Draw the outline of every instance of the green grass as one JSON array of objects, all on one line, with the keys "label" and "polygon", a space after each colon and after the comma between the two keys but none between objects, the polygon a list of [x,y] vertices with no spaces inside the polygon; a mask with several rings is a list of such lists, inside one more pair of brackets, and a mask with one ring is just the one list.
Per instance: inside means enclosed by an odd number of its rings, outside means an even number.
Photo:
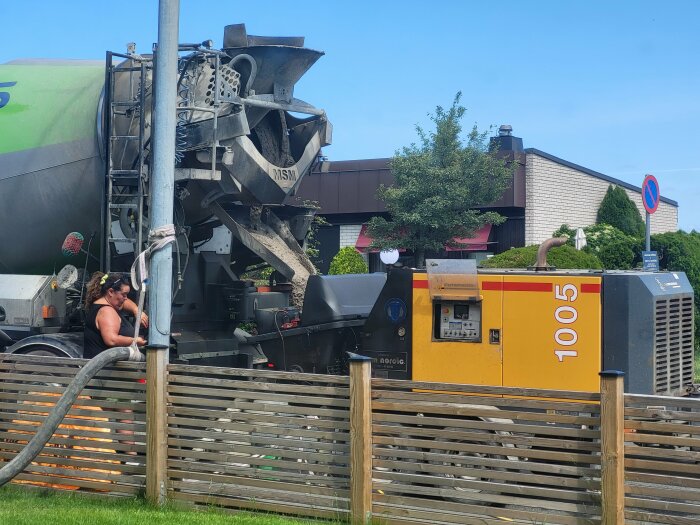
[{"label": "green grass", "polygon": [[62,525],[307,525],[325,523],[319,521],[287,518],[274,515],[250,513],[246,512],[234,513],[224,511],[213,507],[205,510],[197,510],[170,505],[162,509],[157,509],[150,506],[143,500],[138,498],[115,498],[107,496],[89,496],[73,493],[59,493],[51,491],[34,490],[13,486],[6,486],[0,490],[0,525],[34,525],[39,524]]},{"label": "green grass", "polygon": [[700,383],[700,350],[696,350],[695,353],[695,362],[694,373],[695,381],[696,383]]}]

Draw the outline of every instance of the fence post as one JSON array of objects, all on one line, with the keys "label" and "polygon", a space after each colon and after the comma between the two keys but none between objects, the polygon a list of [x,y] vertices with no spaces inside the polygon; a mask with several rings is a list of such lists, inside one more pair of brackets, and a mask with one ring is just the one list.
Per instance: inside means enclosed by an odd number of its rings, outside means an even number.
[{"label": "fence post", "polygon": [[619,525],[625,523],[624,455],[624,372],[609,370],[600,373],[601,379],[600,393],[601,397],[601,461],[602,525]]},{"label": "fence post", "polygon": [[166,502],[167,492],[167,411],[166,403],[167,389],[167,377],[168,345],[151,345],[146,348],[146,413],[147,421],[146,432],[147,436],[146,463],[146,498],[152,504],[160,506]]},{"label": "fence post", "polygon": [[350,358],[350,451],[350,501],[351,523],[355,525],[365,525],[370,523],[372,507],[372,424],[371,401],[371,358],[354,354]]}]

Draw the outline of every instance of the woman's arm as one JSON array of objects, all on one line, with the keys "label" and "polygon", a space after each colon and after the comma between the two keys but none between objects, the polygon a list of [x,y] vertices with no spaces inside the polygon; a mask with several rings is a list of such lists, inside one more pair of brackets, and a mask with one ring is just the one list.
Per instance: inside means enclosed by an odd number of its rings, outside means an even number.
[{"label": "woman's arm", "polygon": [[[133,338],[125,336],[119,335],[119,331],[121,326],[121,319],[117,311],[110,307],[100,308],[97,314],[95,321],[97,327],[104,342],[108,347],[129,346],[133,343]],[[137,341],[138,346],[145,345],[145,340],[140,336]]]},{"label": "woman's arm", "polygon": [[[138,312],[138,306],[135,302],[128,298],[127,298],[123,304],[122,309],[127,312],[131,314],[136,319]],[[144,328],[148,328],[149,323],[149,319],[146,312],[142,312],[140,322]]]}]

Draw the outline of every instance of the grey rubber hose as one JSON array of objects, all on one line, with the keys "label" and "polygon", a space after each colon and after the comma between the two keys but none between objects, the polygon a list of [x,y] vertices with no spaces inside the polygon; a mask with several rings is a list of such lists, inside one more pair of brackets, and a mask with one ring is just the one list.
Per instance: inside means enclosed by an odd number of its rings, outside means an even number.
[{"label": "grey rubber hose", "polygon": [[18,455],[0,469],[0,486],[2,486],[19,474],[33,461],[53,435],[78,397],[81,391],[94,376],[103,368],[118,361],[130,360],[135,361],[144,361],[144,356],[139,351],[128,347],[115,347],[102,352],[92,359],[77,373],[34,436]]}]

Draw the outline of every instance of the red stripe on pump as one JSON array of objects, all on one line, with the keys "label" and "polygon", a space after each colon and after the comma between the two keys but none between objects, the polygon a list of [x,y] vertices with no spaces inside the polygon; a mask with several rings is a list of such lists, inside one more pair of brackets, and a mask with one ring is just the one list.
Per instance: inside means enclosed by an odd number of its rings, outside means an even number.
[{"label": "red stripe on pump", "polygon": [[428,287],[428,281],[426,280],[414,280],[413,283],[413,288],[419,288],[417,289],[423,288],[427,289]]},{"label": "red stripe on pump", "polygon": [[551,292],[553,289],[553,284],[546,282],[542,283],[538,282],[509,282],[487,281],[482,282],[482,289],[485,290],[519,291],[538,292]]},{"label": "red stripe on pump", "polygon": [[581,286],[581,292],[584,293],[600,293],[601,291],[601,284],[599,283],[583,283]]}]

